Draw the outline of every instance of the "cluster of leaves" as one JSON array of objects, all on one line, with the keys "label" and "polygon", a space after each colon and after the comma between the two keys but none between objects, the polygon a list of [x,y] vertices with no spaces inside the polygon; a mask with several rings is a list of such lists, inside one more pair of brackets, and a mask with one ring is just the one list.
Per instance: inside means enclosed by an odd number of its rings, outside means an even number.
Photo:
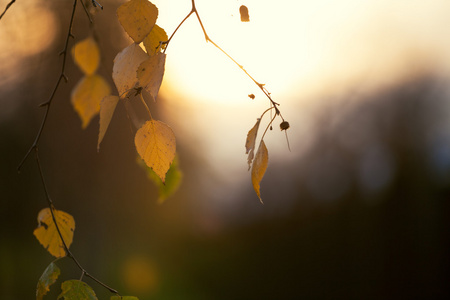
[{"label": "cluster of leaves", "polygon": [[[156,24],[158,8],[147,0],[129,0],[117,9],[118,20],[133,42],[117,54],[113,62],[112,78],[118,93],[113,95],[111,88],[105,79],[97,73],[100,62],[100,51],[96,41],[92,35],[80,41],[73,46],[71,53],[74,61],[84,74],[72,91],[71,102],[82,123],[82,128],[86,128],[94,117],[99,115],[99,133],[97,146],[98,150],[108,128],[119,100],[124,104],[138,97],[148,114],[148,119],[142,124],[138,124],[134,139],[137,152],[139,156],[138,162],[146,168],[148,177],[159,186],[159,203],[163,201],[178,189],[182,176],[176,154],[176,139],[172,130],[166,123],[153,119],[149,108],[142,94],[145,93],[155,102],[163,79],[166,57],[165,51],[173,35],[189,16],[196,14],[206,39],[226,55],[247,74],[270,100],[270,107],[263,113],[249,132],[245,144],[248,164],[254,189],[261,202],[260,184],[268,165],[268,150],[264,141],[265,135],[277,116],[282,118],[280,129],[286,131],[290,124],[282,117],[277,103],[273,101],[263,84],[258,83],[245,69],[215,43],[207,35],[193,0],[191,10],[169,38],[164,30]],[[69,249],[72,244],[75,226],[74,218],[69,214],[55,208],[46,188],[38,154],[38,144],[54,94],[62,79],[68,80],[64,73],[66,55],[76,4],[80,1],[87,12],[83,2],[79,0],[75,1],[64,51],[64,61],[60,77],[49,101],[43,103],[48,108],[35,141],[18,168],[34,149],[36,159],[49,206],[38,213],[38,226],[34,231],[34,235],[46,250],[57,259],[67,256],[73,260],[82,272],[81,280],[65,280],[61,285],[62,292],[57,299],[97,299],[94,291],[88,284],[82,281],[83,276],[89,277],[113,293],[111,300],[137,300],[136,296],[123,296],[88,273],[75,258]],[[36,294],[38,300],[42,299],[57,280],[61,272],[54,260],[45,270],[38,282]],[[260,139],[258,147],[256,148],[259,127],[263,118],[267,112],[275,112]],[[240,7],[242,22],[249,22],[247,7]],[[92,0],[93,5],[102,8],[100,4]],[[256,97],[251,93],[250,98]]]}]

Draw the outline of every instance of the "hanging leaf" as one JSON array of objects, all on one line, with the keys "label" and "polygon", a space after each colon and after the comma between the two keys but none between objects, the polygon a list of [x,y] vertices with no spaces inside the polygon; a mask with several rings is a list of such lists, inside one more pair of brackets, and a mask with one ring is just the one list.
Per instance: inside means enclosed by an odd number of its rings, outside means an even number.
[{"label": "hanging leaf", "polygon": [[240,6],[240,10],[239,8],[240,14],[241,22],[248,22],[250,21],[249,16],[248,8],[244,5]]},{"label": "hanging leaf", "polygon": [[119,97],[114,95],[110,95],[103,98],[100,105],[100,119],[99,121],[100,123],[98,143],[97,147],[97,151],[99,151],[100,145],[108,128],[109,124],[111,120],[117,104],[119,100]]},{"label": "hanging leaf", "polygon": [[[58,258],[66,255],[66,251],[59,235],[55,224],[52,218],[50,208],[45,208],[40,211],[38,215],[38,226],[33,233],[38,240],[49,253]],[[72,216],[65,212],[53,209],[53,212],[59,229],[67,247],[70,247],[71,243],[72,243],[75,226],[75,222]]]},{"label": "hanging leaf", "polygon": [[164,184],[165,180],[166,174],[169,169],[171,164],[174,159],[176,151],[176,143],[175,136],[172,130],[169,126],[162,122],[154,120],[149,120],[137,132],[135,138],[135,146],[140,156],[145,162],[161,179]]},{"label": "hanging leaf", "polygon": [[100,110],[100,103],[103,98],[107,96],[111,93],[110,87],[103,77],[99,75],[95,74],[94,75],[86,76],[80,80],[76,87],[73,90],[71,96],[71,101],[74,108],[78,114],[81,119],[82,123],[82,128],[85,129],[90,122],[92,118],[98,114]]},{"label": "hanging leaf", "polygon": [[251,172],[252,183],[255,191],[257,195],[261,202],[262,203],[263,203],[260,195],[260,183],[264,175],[268,165],[268,151],[265,145],[264,141],[261,141],[257,153],[256,153]]},{"label": "hanging leaf", "polygon": [[145,164],[145,162],[139,159],[140,166],[144,168],[147,174],[147,176],[158,188],[158,193],[159,197],[157,202],[161,204],[169,197],[175,193],[178,189],[180,185],[182,180],[183,174],[179,167],[178,158],[176,155],[169,169],[166,174],[165,183],[162,182],[160,177],[150,168]]},{"label": "hanging leaf", "polygon": [[119,296],[115,295],[117,296],[112,296],[111,295],[110,300],[140,300],[136,297],[132,296]]},{"label": "hanging leaf", "polygon": [[61,286],[62,292],[57,299],[63,298],[66,300],[97,300],[95,293],[91,287],[83,281],[77,280],[70,280],[63,282]]},{"label": "hanging leaf", "polygon": [[43,273],[39,279],[37,286],[36,293],[36,299],[38,300],[42,300],[44,296],[50,290],[50,286],[55,283],[60,274],[60,270],[53,262],[48,265],[48,266]]},{"label": "hanging leaf", "polygon": [[245,146],[246,148],[246,154],[248,154],[248,170],[250,170],[251,164],[253,160],[254,156],[254,151],[257,134],[259,127],[261,119],[259,118],[258,118],[256,123],[250,131],[248,132]]},{"label": "hanging leaf", "polygon": [[162,53],[158,53],[141,63],[137,71],[137,77],[139,81],[139,85],[149,92],[155,102],[163,79],[165,62],[166,54]]},{"label": "hanging leaf", "polygon": [[156,6],[146,0],[132,0],[121,5],[117,10],[117,15],[120,22],[122,26],[135,43],[141,43],[144,39],[151,31],[156,22],[158,14],[158,10]]},{"label": "hanging leaf", "polygon": [[148,59],[148,55],[144,52],[140,46],[134,43],[127,47],[117,54],[114,60],[113,71],[112,77],[119,93],[120,98],[126,97],[131,89],[135,87],[136,83],[138,82],[137,75],[137,70],[139,66],[144,60]]},{"label": "hanging leaf", "polygon": [[92,37],[88,37],[74,45],[72,49],[72,56],[75,62],[85,75],[93,75],[98,68],[100,61],[100,52],[96,42]]},{"label": "hanging leaf", "polygon": [[[156,54],[160,51],[158,50],[164,49],[166,45],[161,43],[161,42],[165,42],[169,39],[164,29],[155,24],[152,30],[148,36],[143,40],[143,43],[146,49],[147,53],[151,56]],[[161,45],[161,48],[159,48],[160,46]]]}]

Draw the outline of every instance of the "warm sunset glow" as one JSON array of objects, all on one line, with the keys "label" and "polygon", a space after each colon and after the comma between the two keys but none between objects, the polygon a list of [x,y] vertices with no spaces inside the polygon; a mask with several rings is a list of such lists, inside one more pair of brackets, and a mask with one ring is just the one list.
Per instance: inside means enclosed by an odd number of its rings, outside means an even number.
[{"label": "warm sunset glow", "polygon": [[[285,136],[277,130],[267,136],[266,143],[269,150],[270,161],[294,159],[310,146],[315,138],[311,123],[314,109],[337,99],[351,99],[358,102],[358,97],[347,97],[354,91],[369,91],[392,85],[431,69],[449,70],[450,41],[448,37],[450,2],[441,0],[397,2],[387,1],[328,0],[316,1],[256,1],[217,1],[197,0],[196,4],[208,36],[240,63],[258,81],[265,84],[275,100],[280,103],[283,114],[292,124],[289,131],[292,153],[287,150]],[[244,145],[246,133],[268,105],[268,101],[258,88],[241,70],[213,45],[206,43],[197,19],[194,14],[177,32],[167,51],[166,74],[160,91],[166,100],[167,116],[180,140],[196,149],[202,148],[204,156],[219,173],[235,176],[232,180],[239,180],[246,176]],[[159,8],[158,24],[166,30],[169,36],[180,22],[190,12],[190,1],[182,0],[153,1]],[[240,22],[239,8],[243,4],[249,9],[250,22]],[[256,100],[249,99],[248,94],[255,94]]]}]

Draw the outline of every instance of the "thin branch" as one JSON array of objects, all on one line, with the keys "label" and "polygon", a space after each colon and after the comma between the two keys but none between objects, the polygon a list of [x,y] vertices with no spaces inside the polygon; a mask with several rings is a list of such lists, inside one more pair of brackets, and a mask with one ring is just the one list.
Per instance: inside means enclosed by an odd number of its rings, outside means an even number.
[{"label": "thin branch", "polygon": [[46,123],[51,105],[57,90],[63,78],[67,83],[68,79],[65,73],[65,69],[67,57],[68,50],[68,46],[70,38],[73,38],[72,30],[74,17],[76,9],[77,1],[79,0],[74,0],[73,4],[73,8],[70,20],[68,31],[66,38],[64,49],[59,53],[63,55],[63,60],[60,74],[53,90],[48,100],[38,106],[44,107],[45,105],[46,110],[39,129],[35,139],[33,143],[24,157],[17,168],[19,172],[24,163],[29,156],[33,150],[37,150],[38,145],[44,128]]},{"label": "thin branch", "polygon": [[[45,180],[39,156],[38,149],[40,139],[48,117],[51,105],[60,84],[63,79],[67,82],[69,80],[65,74],[65,70],[67,58],[69,41],[73,36],[72,32],[74,17],[78,0],[74,0],[69,26],[67,34],[64,48],[59,55],[63,55],[63,60],[60,74],[51,95],[48,100],[40,105],[40,107],[47,107],[40,127],[33,143],[20,163],[18,167],[19,172],[24,163],[33,150],[35,153],[35,157],[39,173],[49,208],[51,213],[52,219],[55,225],[58,235],[60,238],[67,256],[72,259],[77,266],[82,271],[81,278],[85,275],[85,276],[90,278],[111,292],[120,296],[120,294],[114,289],[105,284],[87,272],[72,253],[69,249],[63,237],[55,216],[55,208],[51,199]],[[14,2],[13,0],[10,4]],[[97,5],[100,5],[96,2]]]},{"label": "thin branch", "polygon": [[264,86],[264,84],[259,83],[254,77],[250,75],[248,71],[216,43],[211,39],[207,33],[197,9],[195,4],[195,0],[191,0],[192,7],[189,13],[180,23],[172,34],[167,42],[165,42],[166,46],[164,52],[166,51],[169,43],[174,35],[184,22],[185,22],[194,12],[196,16],[205,37],[206,41],[212,44],[223,53],[232,61],[252,80],[261,90],[270,101],[272,106],[275,110],[276,115],[281,115],[281,113],[277,106],[280,105],[272,99],[269,92]]},{"label": "thin branch", "polygon": [[13,3],[15,3],[16,0],[11,0],[7,5],[4,10],[2,14],[0,15],[0,19],[2,19],[2,18],[5,14],[7,10],[11,7]]}]

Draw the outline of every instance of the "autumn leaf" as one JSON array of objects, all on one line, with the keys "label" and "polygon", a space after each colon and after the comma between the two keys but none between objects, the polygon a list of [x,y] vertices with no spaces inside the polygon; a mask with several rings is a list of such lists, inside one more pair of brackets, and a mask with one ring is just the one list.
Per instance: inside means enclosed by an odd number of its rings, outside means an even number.
[{"label": "autumn leaf", "polygon": [[83,77],[72,91],[71,100],[72,104],[77,112],[82,121],[82,128],[85,129],[90,122],[92,118],[98,114],[100,110],[100,103],[102,99],[112,93],[108,84],[100,75],[95,74]]},{"label": "autumn leaf", "polygon": [[264,175],[268,165],[268,151],[265,144],[263,140],[262,140],[260,144],[253,163],[251,173],[252,183],[255,191],[261,202],[262,203],[263,203],[260,195],[260,183]]},{"label": "autumn leaf", "polygon": [[144,39],[151,31],[156,22],[158,14],[158,10],[156,6],[151,3],[147,0],[132,0],[121,5],[117,10],[117,15],[120,22],[122,26],[135,43],[141,43]]},{"label": "autumn leaf", "polygon": [[165,62],[166,54],[162,53],[158,53],[141,63],[137,71],[137,77],[139,81],[139,85],[149,92],[155,102],[163,79]]},{"label": "autumn leaf", "polygon": [[182,180],[183,174],[180,169],[177,156],[176,155],[169,169],[166,174],[165,183],[162,182],[160,177],[150,168],[146,165],[144,161],[140,160],[140,165],[146,170],[147,176],[158,188],[158,203],[162,204],[169,197],[175,193],[178,189],[180,185]]},{"label": "autumn leaf", "polygon": [[145,47],[148,54],[148,55],[152,56],[160,52],[157,50],[164,49],[166,45],[162,44],[160,49],[159,49],[161,42],[165,42],[169,39],[164,29],[155,24],[149,35],[143,40],[143,43]]},{"label": "autumn leaf", "polygon": [[176,151],[176,143],[175,136],[172,130],[169,126],[162,122],[154,120],[149,120],[137,132],[135,138],[135,145],[138,153],[145,162],[161,179],[164,184],[165,180],[166,174],[169,169],[171,164],[174,159]]},{"label": "autumn leaf", "polygon": [[115,295],[117,296],[112,296],[111,295],[110,300],[140,300],[136,297],[132,296],[119,296]]},{"label": "autumn leaf", "polygon": [[[33,233],[45,249],[49,250],[49,253],[58,258],[66,255],[65,249],[57,230],[56,226],[54,222],[49,208],[45,208],[40,211],[38,215],[38,226]],[[70,247],[71,243],[72,243],[75,226],[75,222],[72,216],[65,212],[53,209],[53,211],[58,227],[67,247]]]},{"label": "autumn leaf", "polygon": [[148,59],[148,55],[142,49],[138,44],[133,43],[127,47],[117,54],[114,60],[113,71],[112,77],[121,98],[127,97],[129,90],[135,87],[136,83],[138,82],[137,75],[137,70],[141,63],[147,59]]},{"label": "autumn leaf", "polygon": [[245,146],[246,148],[246,154],[248,154],[248,169],[250,170],[251,165],[254,157],[254,151],[257,134],[259,127],[261,119],[259,118],[258,118],[256,123],[250,131],[248,132]]},{"label": "autumn leaf", "polygon": [[103,98],[100,104],[100,118],[99,123],[100,121],[99,135],[97,149],[97,151],[99,151],[100,145],[108,128],[109,124],[111,120],[117,104],[119,100],[119,97],[114,95],[110,95]]},{"label": "autumn leaf", "polygon": [[95,293],[91,287],[83,281],[77,280],[69,280],[62,283],[61,287],[62,291],[60,295],[59,295],[57,299],[63,298],[66,300],[97,300]]},{"label": "autumn leaf", "polygon": [[49,288],[51,285],[55,283],[60,274],[60,270],[53,262],[48,265],[48,266],[43,273],[39,279],[37,286],[36,293],[36,299],[38,300],[42,300],[43,298],[47,293],[50,289]]},{"label": "autumn leaf", "polygon": [[72,56],[75,62],[85,75],[93,75],[98,68],[100,61],[100,52],[96,42],[92,37],[88,37],[74,45],[72,49]]}]

